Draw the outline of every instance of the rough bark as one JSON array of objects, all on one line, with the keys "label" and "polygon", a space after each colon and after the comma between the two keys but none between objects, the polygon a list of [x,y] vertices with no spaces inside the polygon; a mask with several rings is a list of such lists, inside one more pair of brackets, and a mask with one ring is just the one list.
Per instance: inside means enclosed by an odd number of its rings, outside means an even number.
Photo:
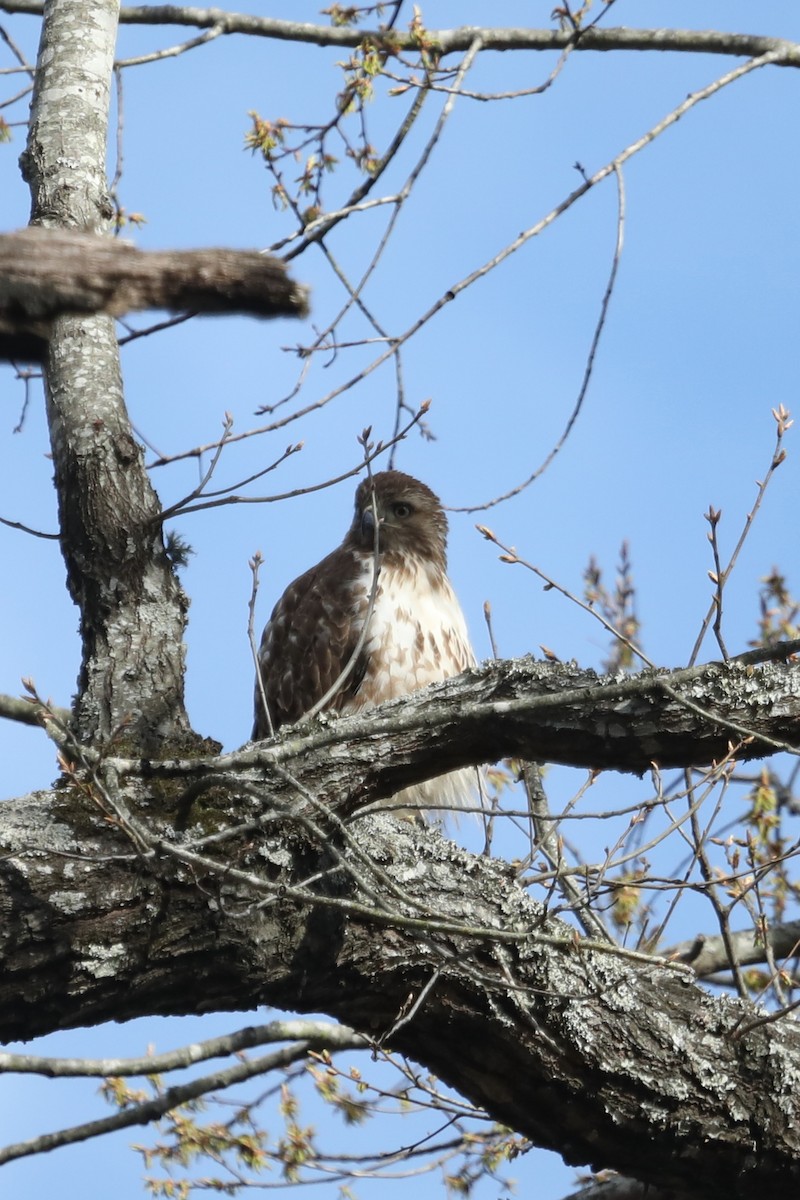
[{"label": "rough bark", "polygon": [[677,762],[679,747],[695,763],[694,745],[730,747],[722,709],[754,722],[762,739],[796,729],[800,699],[795,665],[715,664],[662,676],[602,680],[573,666],[523,661],[490,665],[407,700],[344,721],[321,720],[234,755],[180,763],[105,758],[80,771],[60,789],[6,804],[0,817],[0,1038],[26,1038],[61,1028],[140,1016],[273,1006],[329,1014],[417,1059],[498,1119],[576,1163],[609,1168],[697,1199],[749,1197],[754,1188],[800,1183],[800,1030],[790,1020],[764,1024],[749,1004],[711,997],[695,986],[693,968],[651,960],[581,938],[524,894],[507,864],[468,855],[429,830],[415,830],[386,816],[357,818],[344,828],[315,797],[327,795],[341,812],[447,767],[480,760],[490,745],[501,753],[527,753],[555,737],[561,760],[582,762],[595,753],[643,770],[659,746]]},{"label": "rough bark", "polygon": [[0,357],[31,361],[44,360],[53,317],[66,313],[104,313],[115,316],[150,307],[206,313],[245,312],[259,317],[302,316],[307,312],[307,292],[290,279],[281,261],[254,251],[217,249],[144,253],[128,243],[75,231],[33,227],[0,237]]},{"label": "rough bark", "polygon": [[618,1176],[596,1180],[565,1198],[565,1200],[691,1200],[691,1194],[682,1189],[672,1189],[667,1190],[640,1183],[639,1181]]},{"label": "rough bark", "polygon": [[[800,1184],[800,1029],[787,1021],[747,1028],[755,1012],[743,1003],[710,997],[695,985],[690,969],[642,959],[587,942],[525,895],[506,864],[467,855],[430,830],[416,830],[385,816],[356,819],[344,833],[329,829],[320,837],[301,821],[282,827],[269,820],[269,796],[251,787],[212,804],[178,836],[163,795],[125,796],[125,826],[109,824],[102,793],[91,785],[4,805],[0,851],[0,1037],[17,1038],[103,1020],[272,1005],[302,1011],[323,1011],[415,1058],[503,1122],[574,1162],[609,1168],[706,1200],[733,1200]],[[217,871],[179,855],[225,823],[248,822],[242,836],[226,842]]]},{"label": "rough bark", "polygon": [[[637,676],[601,676],[572,664],[553,664],[528,658],[492,662],[373,711],[342,719],[329,715],[235,755],[151,763],[145,770],[166,778],[199,779],[211,772],[272,770],[288,767],[309,791],[330,801],[345,796],[344,811],[350,811],[442,772],[506,757],[559,763],[592,770],[609,769],[643,774],[654,768],[706,765],[730,756],[743,760],[797,747],[800,716],[800,671],[794,662],[754,663],[738,660],[675,671],[647,671]],[[109,759],[121,775],[142,770],[140,760]],[[291,796],[292,781],[274,779],[275,794]],[[774,652],[780,657],[800,644],[788,642]]]}]

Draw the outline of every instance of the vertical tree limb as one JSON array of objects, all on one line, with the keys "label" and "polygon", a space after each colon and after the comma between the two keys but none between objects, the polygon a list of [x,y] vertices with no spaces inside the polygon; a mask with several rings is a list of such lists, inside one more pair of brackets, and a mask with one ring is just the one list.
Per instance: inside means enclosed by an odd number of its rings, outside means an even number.
[{"label": "vertical tree limb", "polygon": [[[74,722],[81,741],[106,739],[120,722],[128,721],[133,738],[153,751],[159,740],[188,728],[183,701],[184,631],[187,602],[166,556],[157,517],[160,505],[145,472],[141,450],[133,438],[122,389],[118,351],[113,322],[108,316],[67,316],[55,320],[46,360],[46,397],[68,587],[79,609],[83,652]],[[108,234],[112,212],[105,171],[110,85],[119,8],[117,0],[49,0],[45,6],[29,138],[22,166],[32,194],[32,223]]]}]

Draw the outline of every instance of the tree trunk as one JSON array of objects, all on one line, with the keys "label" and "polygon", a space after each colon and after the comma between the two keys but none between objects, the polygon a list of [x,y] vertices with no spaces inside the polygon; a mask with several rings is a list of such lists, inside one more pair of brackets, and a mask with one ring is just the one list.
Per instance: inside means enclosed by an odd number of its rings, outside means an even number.
[{"label": "tree trunk", "polygon": [[[188,730],[183,698],[184,632],[187,602],[164,551],[157,499],[144,470],[142,449],[133,440],[122,391],[118,349],[112,320],[104,316],[62,316],[54,321],[46,362],[47,405],[68,588],[79,609],[83,654],[73,728],[82,743],[107,739],[123,724],[130,743],[156,755],[160,742]],[[109,91],[118,16],[117,0],[54,0],[45,6],[30,130],[23,168],[32,192],[32,223],[107,234],[112,211],[105,175]]]}]

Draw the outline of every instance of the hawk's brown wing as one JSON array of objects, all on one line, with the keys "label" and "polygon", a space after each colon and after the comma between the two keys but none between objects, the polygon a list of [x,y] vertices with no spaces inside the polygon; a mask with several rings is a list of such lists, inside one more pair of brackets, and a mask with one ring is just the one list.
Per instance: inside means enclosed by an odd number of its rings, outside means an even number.
[{"label": "hawk's brown wing", "polygon": [[[363,565],[359,556],[350,548],[340,547],[292,583],[278,602],[264,631],[259,652],[260,671],[273,731],[299,720],[328,692],[350,660],[357,645],[364,617],[366,589],[362,586]],[[363,657],[353,666],[346,680],[325,707],[339,711],[351,701],[364,676],[366,661]],[[264,708],[261,689],[256,681],[253,740],[269,737],[271,730]]]}]

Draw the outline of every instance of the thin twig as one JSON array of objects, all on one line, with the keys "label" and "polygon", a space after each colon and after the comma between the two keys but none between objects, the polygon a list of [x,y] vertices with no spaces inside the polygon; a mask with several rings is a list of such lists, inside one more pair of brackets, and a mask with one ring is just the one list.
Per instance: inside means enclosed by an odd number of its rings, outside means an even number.
[{"label": "thin twig", "polygon": [[255,667],[256,683],[263,712],[265,716],[270,737],[274,735],[275,730],[266,694],[259,650],[255,635],[255,607],[259,583],[259,571],[263,561],[263,557],[258,550],[253,556],[249,563],[252,574],[252,583],[250,597],[248,605],[248,639]]},{"label": "thin twig", "polygon": [[771,412],[777,424],[776,441],[770,465],[763,481],[757,481],[758,489],[755,501],[745,520],[741,533],[725,569],[719,573],[714,596],[702,624],[690,656],[688,666],[693,665],[696,661],[709,626],[717,611],[719,591],[729,578],[763,501],[767,489],[777,469],[785,459],[786,453],[782,446],[783,437],[793,423],[787,410],[782,404]]},{"label": "thin twig", "polygon": [[87,1122],[0,1148],[0,1165],[24,1157],[94,1138],[113,1131],[151,1123],[169,1111],[209,1093],[286,1066],[306,1057],[311,1043],[301,1042],[256,1059],[240,1061],[231,1066],[182,1085],[175,1085],[151,1100],[128,1107],[112,1116]]},{"label": "thin twig", "polygon": [[537,848],[554,870],[553,879],[587,936],[613,944],[614,940],[601,920],[590,907],[586,896],[577,885],[573,877],[563,873],[563,859],[561,842],[557,830],[557,821],[550,812],[547,796],[542,783],[541,770],[538,764],[527,764],[523,776],[529,801]]},{"label": "thin twig", "polygon": [[612,174],[677,122],[695,106],[755,70],[787,60],[784,49],[771,49],[768,53],[744,63],[690,96],[617,156],[588,178],[538,222],[523,232],[489,260],[452,285],[420,316],[402,333],[393,340],[391,347],[347,380],[316,400],[273,423],[268,429],[283,427],[323,408],[367,378],[403,345],[411,339],[460,294],[497,267],[551,225],[594,187]]},{"label": "thin twig", "polygon": [[514,548],[504,545],[488,527],[479,524],[475,527],[481,535],[502,550],[500,561],[513,565],[521,565],[530,571],[545,583],[546,589],[557,591],[601,623],[606,630],[647,666],[655,668],[655,664],[649,659],[641,649],[618,629],[600,612],[592,605],[587,603],[543,572],[540,568],[520,557]]},{"label": "thin twig", "polygon": [[420,1009],[425,1000],[437,983],[442,972],[437,966],[410,1006],[401,1012],[389,1028],[378,1038],[377,1045],[380,1047],[393,1038],[400,1029],[411,1021]]},{"label": "thin twig", "polygon": [[371,1045],[363,1036],[346,1026],[326,1022],[296,1019],[274,1021],[265,1025],[253,1026],[157,1054],[153,1053],[137,1058],[108,1058],[104,1059],[47,1057],[15,1053],[0,1053],[0,1074],[34,1074],[52,1078],[132,1077],[160,1074],[183,1069],[212,1058],[229,1056],[257,1046],[284,1041],[315,1043],[330,1048],[366,1048]]},{"label": "thin twig", "polygon": [[139,56],[118,60],[115,64],[115,70],[120,70],[131,67],[161,61],[181,55],[195,48],[214,40],[226,31],[220,22],[196,37],[179,44]]},{"label": "thin twig", "polygon": [[610,273],[587,357],[583,378],[574,407],[560,436],[546,457],[529,477],[506,492],[478,505],[453,507],[449,511],[470,513],[487,510],[521,493],[545,472],[566,443],[582,409],[593,373],[595,360],[601,336],[604,328],[621,258],[624,240],[625,212],[625,194],[623,177],[620,164],[613,167],[618,189],[618,209],[615,246]]},{"label": "thin twig", "polygon": [[39,538],[51,540],[58,540],[60,536],[58,533],[49,533],[37,530],[22,523],[0,517],[0,524],[10,528],[18,530]]},{"label": "thin twig", "polygon": [[[698,806],[690,803],[690,817],[695,857],[706,887],[706,893],[716,916],[728,959],[728,966],[732,974],[738,994],[744,999],[748,994],[736,952],[735,943],[731,935],[729,911],[721,901],[718,891],[718,880],[710,863],[706,849],[706,840],[710,833],[716,812],[704,831],[700,830],[698,818]],[[684,774],[687,797],[691,801],[695,793],[695,786],[690,774],[687,770]]]}]

